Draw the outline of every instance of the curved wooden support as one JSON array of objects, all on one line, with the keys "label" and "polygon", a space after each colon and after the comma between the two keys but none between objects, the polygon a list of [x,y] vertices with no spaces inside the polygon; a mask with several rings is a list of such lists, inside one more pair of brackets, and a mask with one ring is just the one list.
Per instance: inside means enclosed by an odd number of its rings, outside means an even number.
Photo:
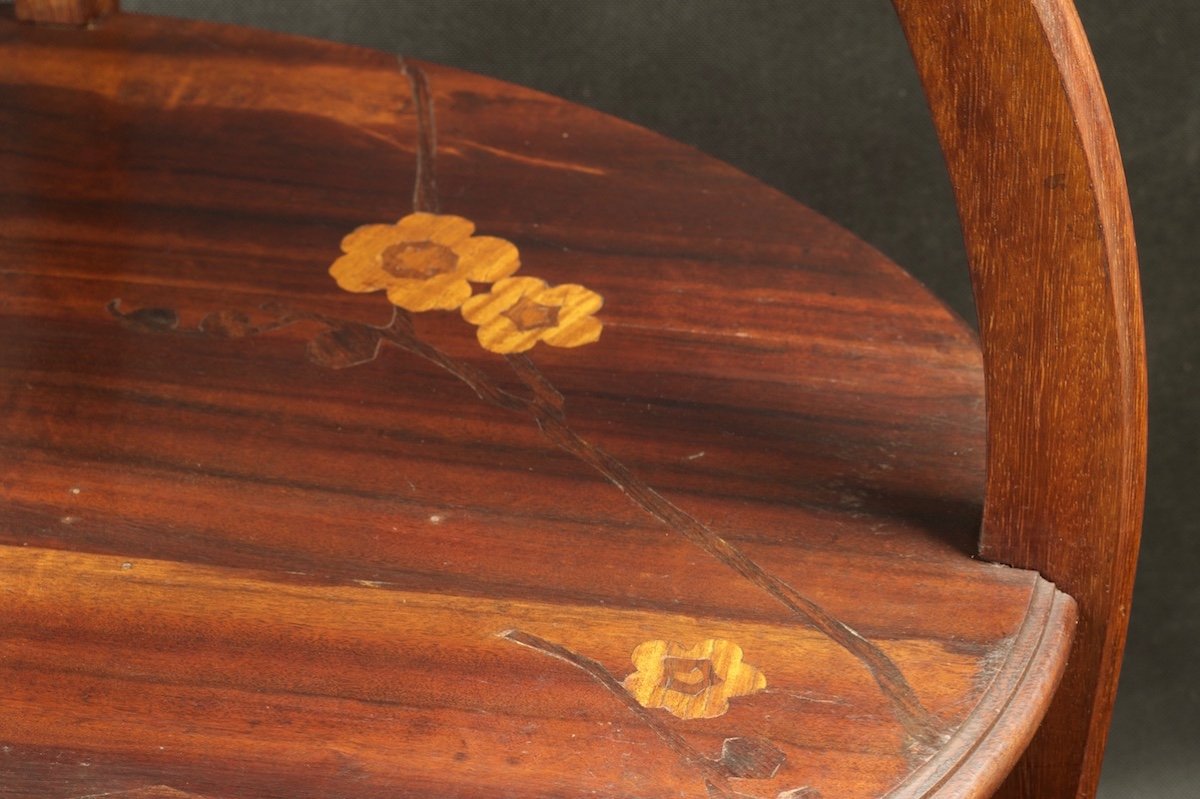
[{"label": "curved wooden support", "polygon": [[1078,17],[1067,0],[993,0],[985,4],[955,0],[894,0],[924,83],[957,196],[979,315],[987,384],[988,478],[980,553],[987,558],[1040,571],[1079,601],[1080,626],[1063,686],[1025,758],[1001,792],[1002,796],[1080,797],[1095,793],[1123,647],[1141,523],[1145,465],[1146,391],[1143,336],[1135,251],[1125,182],[1107,103]]}]

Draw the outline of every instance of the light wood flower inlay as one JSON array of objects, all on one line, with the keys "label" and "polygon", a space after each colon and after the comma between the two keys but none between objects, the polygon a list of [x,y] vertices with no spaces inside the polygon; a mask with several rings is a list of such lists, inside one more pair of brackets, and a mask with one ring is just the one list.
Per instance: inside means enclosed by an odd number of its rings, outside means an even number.
[{"label": "light wood flower inlay", "polygon": [[[477,339],[486,350],[502,354],[522,353],[541,341],[556,347],[575,347],[598,341],[603,325],[594,315],[604,303],[600,295],[578,284],[550,285],[535,277],[511,277],[521,266],[517,247],[504,239],[474,235],[475,223],[458,216],[418,212],[406,216],[393,225],[379,224],[361,226],[342,240],[344,254],[328,269],[340,287],[348,291],[363,293],[385,290],[390,303],[411,312],[460,309],[464,319],[477,327]],[[472,283],[494,283],[488,293],[473,296]]]},{"label": "light wood flower inlay", "polygon": [[681,719],[714,718],[728,712],[730,699],[759,692],[766,688],[766,678],[760,670],[744,662],[742,648],[732,641],[719,639],[709,639],[689,648],[678,643],[658,640],[644,642],[633,651],[632,658],[636,671],[625,678],[623,685],[643,707],[663,708]]},{"label": "light wood flower inlay", "polygon": [[386,291],[390,302],[409,311],[456,310],[473,293],[469,282],[490,283],[513,274],[520,266],[518,250],[512,243],[500,238],[473,235],[476,225],[463,217],[418,212],[404,217],[394,225],[378,224],[361,226],[342,240],[343,255],[331,266],[330,273],[344,290],[355,292]]},{"label": "light wood flower inlay", "polygon": [[477,326],[477,339],[486,350],[504,354],[525,352],[541,341],[557,347],[575,347],[598,341],[603,325],[594,315],[604,305],[601,296],[579,284],[549,286],[545,281],[531,277],[513,277],[498,281],[488,293],[475,296],[464,303],[461,310],[464,319]]}]

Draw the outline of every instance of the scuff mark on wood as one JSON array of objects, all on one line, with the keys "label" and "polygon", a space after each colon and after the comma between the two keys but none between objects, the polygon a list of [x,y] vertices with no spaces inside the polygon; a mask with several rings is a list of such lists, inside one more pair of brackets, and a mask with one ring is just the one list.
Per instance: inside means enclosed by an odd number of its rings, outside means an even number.
[{"label": "scuff mark on wood", "polygon": [[156,785],[148,787],[112,793],[90,794],[71,798],[73,799],[206,799],[208,798],[198,794],[185,792],[166,785]]},{"label": "scuff mark on wood", "polygon": [[567,171],[596,176],[603,176],[608,174],[608,170],[602,168],[583,165],[570,162],[519,154],[480,143],[467,140],[458,140],[458,144],[473,149],[503,158],[539,167]]}]

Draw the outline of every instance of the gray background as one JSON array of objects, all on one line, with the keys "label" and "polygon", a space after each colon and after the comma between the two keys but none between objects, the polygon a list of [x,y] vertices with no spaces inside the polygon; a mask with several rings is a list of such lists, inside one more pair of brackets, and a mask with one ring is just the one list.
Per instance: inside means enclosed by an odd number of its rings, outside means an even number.
[{"label": "gray background", "polygon": [[[449,64],[541,89],[643,124],[716,155],[839,221],[907,267],[968,319],[973,313],[951,193],[906,46],[886,0],[674,0],[455,0],[396,2],[381,0],[123,0],[124,9],[239,23],[360,44]],[[1200,281],[1196,280],[1200,195],[1200,7],[1195,0],[1080,0],[1080,11],[1107,87],[1127,167],[1142,262],[1151,373],[1151,460],[1144,542],[1125,669],[1101,789],[1101,797],[1200,797],[1200,694],[1190,668],[1200,654],[1197,470],[1194,465],[1200,404],[1195,390],[1200,336]]]}]

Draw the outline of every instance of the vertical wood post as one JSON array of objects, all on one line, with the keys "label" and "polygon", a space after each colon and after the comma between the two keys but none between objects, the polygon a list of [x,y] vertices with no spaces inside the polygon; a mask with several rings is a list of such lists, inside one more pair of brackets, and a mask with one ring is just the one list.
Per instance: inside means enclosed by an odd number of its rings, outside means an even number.
[{"label": "vertical wood post", "polygon": [[989,559],[1040,571],[1077,600],[1081,619],[1066,675],[1045,722],[999,796],[1056,799],[1095,795],[1124,643],[1141,523],[1145,468],[1146,385],[1140,297],[1128,197],[1110,114],[1079,19],[1070,0],[894,0],[927,94],[956,193],[978,310],[985,368],[988,430],[988,475],[980,553]]}]

